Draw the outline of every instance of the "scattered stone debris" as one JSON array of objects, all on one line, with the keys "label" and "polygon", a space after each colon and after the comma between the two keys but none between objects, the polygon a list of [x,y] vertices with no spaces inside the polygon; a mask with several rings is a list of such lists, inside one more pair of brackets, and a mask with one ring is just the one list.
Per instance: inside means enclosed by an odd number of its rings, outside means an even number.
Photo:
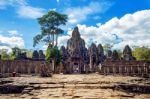
[{"label": "scattered stone debris", "polygon": [[49,69],[46,65],[46,63],[43,63],[41,66],[40,72],[40,76],[43,77],[52,77],[52,71],[51,73]]}]

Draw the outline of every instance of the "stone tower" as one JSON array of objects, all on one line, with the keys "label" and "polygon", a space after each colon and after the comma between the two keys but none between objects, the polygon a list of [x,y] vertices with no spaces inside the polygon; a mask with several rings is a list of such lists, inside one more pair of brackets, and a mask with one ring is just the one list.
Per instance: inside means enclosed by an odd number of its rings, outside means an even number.
[{"label": "stone tower", "polygon": [[68,56],[67,63],[66,72],[69,73],[81,73],[85,71],[85,66],[86,60],[87,50],[85,46],[85,41],[80,37],[80,33],[79,32],[78,27],[75,27],[72,33],[72,37],[68,40],[67,45]]},{"label": "stone tower", "polygon": [[90,72],[95,72],[96,71],[96,67],[98,63],[98,50],[95,44],[93,42],[90,47],[89,46],[88,50],[90,61],[90,65],[89,63],[90,68]]},{"label": "stone tower", "polygon": [[126,45],[123,51],[123,59],[127,61],[132,60],[136,60],[135,57],[132,56],[132,51],[130,47],[128,46],[130,45]]}]

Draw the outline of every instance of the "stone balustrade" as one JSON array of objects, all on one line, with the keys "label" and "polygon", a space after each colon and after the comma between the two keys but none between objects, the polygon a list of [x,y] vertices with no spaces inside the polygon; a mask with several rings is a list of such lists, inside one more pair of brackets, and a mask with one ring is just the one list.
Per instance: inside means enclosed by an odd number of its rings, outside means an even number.
[{"label": "stone balustrade", "polygon": [[[45,61],[40,61],[26,60],[0,60],[0,73],[13,73],[14,72],[24,74],[36,74],[40,73],[40,68],[42,64],[45,64]],[[50,64],[46,64],[46,65],[50,67]]]},{"label": "stone balustrade", "polygon": [[106,62],[102,63],[102,66],[99,72],[101,73],[99,74],[118,74],[123,75],[138,76],[149,76],[150,72],[150,63],[143,61],[127,61],[122,60],[118,61],[104,61]]}]

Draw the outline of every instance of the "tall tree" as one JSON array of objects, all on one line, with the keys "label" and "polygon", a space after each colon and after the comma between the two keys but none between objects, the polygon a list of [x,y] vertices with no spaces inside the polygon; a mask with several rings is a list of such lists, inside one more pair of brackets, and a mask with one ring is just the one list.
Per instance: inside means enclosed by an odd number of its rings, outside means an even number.
[{"label": "tall tree", "polygon": [[41,34],[36,35],[33,39],[34,41],[34,42],[33,46],[37,46],[35,45],[37,44],[42,41],[43,41],[49,44],[52,44],[53,48],[55,46],[54,43],[55,40],[56,44],[57,47],[57,43],[58,35],[63,33],[64,31],[58,26],[65,25],[67,21],[67,15],[58,13],[58,12],[53,11],[49,11],[48,13],[44,15],[40,18],[38,18],[38,21],[41,26]]}]

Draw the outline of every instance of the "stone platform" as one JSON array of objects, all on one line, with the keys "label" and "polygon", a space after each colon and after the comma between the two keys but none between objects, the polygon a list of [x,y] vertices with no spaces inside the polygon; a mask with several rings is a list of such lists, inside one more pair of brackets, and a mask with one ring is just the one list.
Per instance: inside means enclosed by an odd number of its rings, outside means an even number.
[{"label": "stone platform", "polygon": [[[125,77],[119,76],[110,76],[112,75],[107,76],[95,74],[83,75],[77,75],[79,74],[73,75],[65,75],[57,74],[52,77],[43,78],[38,76],[25,75],[21,75],[21,77],[17,77],[1,78],[0,81],[0,99],[134,99],[150,99],[150,79],[135,77],[123,76]],[[22,88],[23,85],[24,89],[18,91],[17,93],[11,92],[11,90],[16,90],[13,88]],[[9,93],[3,93],[3,92],[2,88],[6,88],[9,89]],[[7,92],[6,89],[5,92]]]}]

